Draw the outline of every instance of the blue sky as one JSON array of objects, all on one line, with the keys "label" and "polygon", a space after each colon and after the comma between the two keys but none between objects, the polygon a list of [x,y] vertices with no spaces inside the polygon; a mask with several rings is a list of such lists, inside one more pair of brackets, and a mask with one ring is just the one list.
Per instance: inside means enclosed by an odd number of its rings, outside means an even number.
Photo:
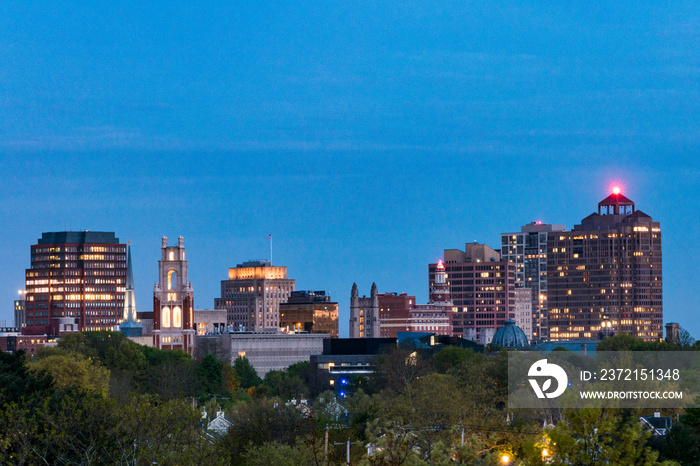
[{"label": "blue sky", "polygon": [[268,257],[267,235],[273,233],[275,264],[286,265],[298,288],[327,289],[341,305],[341,335],[346,335],[350,287],[355,280],[365,294],[374,280],[382,291],[406,291],[427,301],[427,263],[435,261],[445,248],[458,248],[473,240],[497,246],[499,234],[534,220],[573,225],[593,211],[615,183],[645,212],[661,222],[663,232],[665,321],[678,321],[700,338],[698,268],[691,247],[700,233],[699,180],[700,6],[695,2],[643,2],[635,5],[450,2],[331,2],[192,5],[187,3],[98,5],[3,2],[0,6],[0,211],[6,223],[0,234],[0,319],[12,320],[11,307],[29,261],[29,246],[45,231],[88,229],[114,231],[121,240],[132,239],[138,307],[150,306],[161,236],[185,236],[197,306],[211,308],[228,267],[247,259]]}]

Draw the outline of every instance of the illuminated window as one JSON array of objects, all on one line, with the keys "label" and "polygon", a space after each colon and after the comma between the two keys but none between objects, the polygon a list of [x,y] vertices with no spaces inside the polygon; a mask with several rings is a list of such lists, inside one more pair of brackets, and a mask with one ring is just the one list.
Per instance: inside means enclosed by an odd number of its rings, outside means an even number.
[{"label": "illuminated window", "polygon": [[181,327],[182,325],[181,318],[182,320],[182,315],[181,308],[177,306],[173,308],[173,327]]},{"label": "illuminated window", "polygon": [[174,252],[172,251],[170,252],[169,253],[169,259],[170,261],[174,261]]},{"label": "illuminated window", "polygon": [[170,270],[168,273],[168,290],[176,289],[177,287],[177,272],[174,270]]},{"label": "illuminated window", "polygon": [[170,308],[166,306],[162,308],[162,317],[161,319],[162,323],[162,327],[170,327]]}]

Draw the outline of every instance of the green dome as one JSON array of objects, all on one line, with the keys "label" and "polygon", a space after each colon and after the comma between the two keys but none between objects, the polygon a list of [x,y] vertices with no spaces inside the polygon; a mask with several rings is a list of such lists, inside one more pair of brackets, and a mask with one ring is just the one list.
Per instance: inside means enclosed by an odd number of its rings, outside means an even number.
[{"label": "green dome", "polygon": [[497,330],[493,338],[492,343],[504,348],[513,347],[524,347],[529,345],[527,336],[525,334],[522,329],[515,325],[515,320],[509,319],[504,322],[504,326]]}]

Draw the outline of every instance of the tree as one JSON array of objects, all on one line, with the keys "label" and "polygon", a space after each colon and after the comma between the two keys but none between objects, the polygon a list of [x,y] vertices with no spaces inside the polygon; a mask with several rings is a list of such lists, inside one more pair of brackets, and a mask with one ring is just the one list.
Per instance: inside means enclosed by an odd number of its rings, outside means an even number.
[{"label": "tree", "polygon": [[244,388],[254,387],[262,383],[262,380],[259,376],[246,357],[238,357],[234,362],[233,366],[237,378],[240,382],[241,387]]},{"label": "tree", "polygon": [[291,445],[295,444],[298,438],[307,438],[314,430],[313,420],[307,417],[292,405],[288,406],[279,399],[258,398],[248,402],[238,402],[227,414],[234,423],[220,441],[220,449],[230,456],[230,464],[238,464],[242,462],[246,451],[252,446],[260,446],[269,442],[276,442],[280,444]]},{"label": "tree", "polygon": [[397,427],[389,423],[383,424],[375,421],[368,428],[367,437],[372,449],[361,460],[360,465],[367,466],[380,466],[421,465],[426,463],[421,458],[418,452],[418,443],[416,437],[413,432],[403,427]]},{"label": "tree", "polygon": [[249,466],[267,466],[271,465],[280,466],[301,466],[308,465],[310,466],[323,464],[322,449],[322,445],[309,445],[309,442],[299,438],[293,445],[282,444],[278,442],[268,442],[262,445],[250,447],[244,454],[245,464]]},{"label": "tree", "polygon": [[679,333],[679,340],[678,345],[681,349],[686,350],[690,350],[695,343],[695,339],[691,335],[689,331],[684,328],[680,328]]},{"label": "tree", "polygon": [[26,401],[43,398],[53,392],[53,378],[45,372],[37,371],[29,371],[25,363],[25,352],[21,350],[13,353],[0,352],[0,408],[7,403]]},{"label": "tree", "polygon": [[283,399],[288,400],[292,398],[308,396],[309,390],[304,380],[298,375],[288,370],[284,371],[273,370],[266,374],[264,380],[264,384],[269,395],[279,397]]},{"label": "tree", "polygon": [[433,355],[432,360],[436,370],[441,373],[445,373],[463,364],[467,364],[475,358],[475,354],[472,348],[463,348],[455,346],[447,346]]},{"label": "tree", "polygon": [[55,382],[56,388],[66,389],[72,387],[99,394],[106,397],[109,392],[110,371],[104,367],[95,360],[85,359],[78,353],[71,354],[53,354],[49,356],[40,358],[30,366],[33,371],[38,372],[45,372],[51,375]]},{"label": "tree", "polygon": [[433,369],[429,361],[427,361],[415,350],[410,348],[396,347],[381,356],[377,373],[377,375],[387,389],[400,393],[407,389],[411,382],[421,376],[429,374]]},{"label": "tree", "polygon": [[649,345],[642,339],[626,333],[621,333],[605,339],[598,344],[596,348],[597,351],[646,351],[650,350]]},{"label": "tree", "polygon": [[625,420],[618,410],[588,409],[579,410],[567,410],[565,414],[566,420],[559,423],[550,433],[554,453],[552,464],[557,465],[592,466],[613,464],[622,466],[629,465],[662,465],[669,466],[676,463],[658,461],[659,454],[645,444],[650,434],[642,431],[641,425],[634,416]]},{"label": "tree", "polygon": [[224,364],[217,359],[213,354],[208,354],[197,365],[196,370],[201,386],[205,393],[209,395],[220,394],[224,388],[223,369]]}]

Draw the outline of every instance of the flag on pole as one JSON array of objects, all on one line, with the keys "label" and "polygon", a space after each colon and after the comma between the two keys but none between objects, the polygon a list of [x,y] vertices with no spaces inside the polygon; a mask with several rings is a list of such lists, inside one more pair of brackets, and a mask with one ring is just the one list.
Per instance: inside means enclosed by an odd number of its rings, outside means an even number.
[{"label": "flag on pole", "polygon": [[272,234],[268,235],[267,239],[271,239],[271,235]]}]

